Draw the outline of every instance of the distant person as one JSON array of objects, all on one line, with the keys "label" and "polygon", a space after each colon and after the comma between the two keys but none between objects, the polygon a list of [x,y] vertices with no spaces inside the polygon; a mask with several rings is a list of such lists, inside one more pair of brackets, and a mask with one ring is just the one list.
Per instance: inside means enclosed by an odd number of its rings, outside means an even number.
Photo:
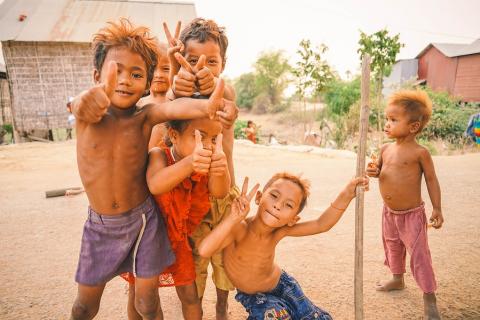
[{"label": "distant person", "polygon": [[74,98],[73,97],[69,97],[68,99],[67,106],[68,116],[67,120],[68,126],[66,130],[67,130],[67,136],[66,138],[67,140],[72,139],[72,131],[75,127],[75,117],[72,112],[71,105],[72,102]]},{"label": "distant person", "polygon": [[269,138],[268,144],[271,145],[280,145],[280,144],[273,134],[271,134],[270,133]]},{"label": "distant person", "polygon": [[[235,299],[241,303],[249,314],[248,319],[312,319],[331,320],[332,318],[328,313],[317,306],[305,296],[298,282],[274,262],[276,247],[283,238],[290,237],[302,237],[327,232],[337,223],[356,194],[356,187],[361,185],[368,189],[368,177],[361,177],[351,180],[319,218],[313,220],[297,223],[300,219],[299,215],[305,206],[309,193],[309,181],[288,173],[276,173],[265,185],[262,192],[258,191],[258,183],[247,195],[248,177],[244,182],[241,194],[233,203],[231,213],[199,244],[199,253],[206,258],[222,250],[224,254],[224,266],[230,279],[237,289]],[[254,197],[258,208],[255,216],[247,218],[250,208],[250,202]]]},{"label": "distant person", "polygon": [[244,129],[246,136],[247,139],[251,141],[255,144],[257,143],[256,132],[256,126],[254,122],[250,120],[248,120],[247,125],[246,129],[245,127]]},{"label": "distant person", "polygon": [[467,128],[464,135],[471,138],[478,145],[480,145],[480,113],[479,113],[472,115],[469,119],[467,127]]},{"label": "distant person", "polygon": [[391,96],[385,109],[386,121],[384,128],[387,137],[395,140],[395,142],[382,145],[378,160],[368,163],[367,174],[371,177],[378,177],[380,190],[384,202],[382,224],[382,232],[385,255],[385,263],[389,268],[393,276],[389,281],[377,284],[377,291],[401,290],[405,288],[404,277],[407,251],[410,255],[410,267],[414,278],[423,293],[425,319],[441,319],[437,306],[435,292],[437,288],[427,237],[427,221],[424,202],[421,195],[421,183],[424,176],[433,208],[431,216],[429,220],[435,229],[441,228],[444,222],[441,205],[441,192],[439,183],[436,175],[433,161],[428,149],[418,144],[416,138],[427,124],[431,116],[432,110],[432,103],[425,91],[415,90],[403,90],[395,93]]}]

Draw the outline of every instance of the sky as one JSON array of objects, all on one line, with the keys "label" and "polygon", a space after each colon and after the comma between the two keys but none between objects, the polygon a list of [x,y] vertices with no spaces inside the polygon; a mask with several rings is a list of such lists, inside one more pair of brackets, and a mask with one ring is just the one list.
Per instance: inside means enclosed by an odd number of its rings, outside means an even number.
[{"label": "sky", "polygon": [[480,37],[480,0],[365,0],[361,1],[349,0],[255,0],[230,1],[226,0],[194,0],[198,16],[213,19],[220,25],[225,27],[229,38],[228,59],[224,75],[233,78],[252,70],[252,66],[261,52],[267,50],[283,49],[293,65],[296,60],[296,50],[301,39],[310,39],[313,45],[325,44],[329,49],[325,57],[329,63],[344,79],[346,71],[359,73],[358,42],[361,30],[368,34],[387,28],[391,35],[400,34],[400,41],[405,44],[396,59],[413,58],[431,42],[470,43]]},{"label": "sky", "polygon": [[396,59],[404,59],[413,58],[431,42],[469,43],[480,37],[480,0],[365,0],[361,1],[349,0],[210,0],[175,0],[173,1],[194,2],[198,16],[215,20],[220,25],[225,27],[229,39],[228,58],[224,75],[233,78],[252,70],[252,66],[262,51],[282,49],[293,65],[297,59],[296,50],[301,39],[310,39],[314,46],[324,43],[329,49],[325,56],[329,64],[344,78],[347,71],[359,74],[359,58],[357,53],[360,30],[370,34],[387,27],[391,35],[400,34],[400,41],[405,45]]}]

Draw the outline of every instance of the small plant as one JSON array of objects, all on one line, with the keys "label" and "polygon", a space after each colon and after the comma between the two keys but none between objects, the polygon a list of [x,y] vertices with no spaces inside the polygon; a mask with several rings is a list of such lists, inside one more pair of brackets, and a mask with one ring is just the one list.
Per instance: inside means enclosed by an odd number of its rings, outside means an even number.
[{"label": "small plant", "polygon": [[245,129],[247,126],[247,121],[238,119],[237,121],[236,119],[234,130],[234,138],[237,139],[246,139],[245,130]]}]

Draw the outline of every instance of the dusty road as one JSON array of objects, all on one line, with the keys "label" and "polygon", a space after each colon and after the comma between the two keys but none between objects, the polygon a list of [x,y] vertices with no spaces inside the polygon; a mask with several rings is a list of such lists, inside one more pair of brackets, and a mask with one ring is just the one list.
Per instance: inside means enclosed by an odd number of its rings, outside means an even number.
[{"label": "dusty road", "polygon": [[[0,319],[66,319],[76,293],[76,286],[73,279],[77,261],[83,223],[86,217],[87,200],[85,195],[45,199],[44,190],[80,186],[75,157],[75,144],[71,142],[48,144],[32,143],[0,147],[0,293]],[[443,210],[446,220],[443,230],[429,230],[430,245],[438,283],[438,304],[445,319],[480,319],[480,192],[480,153],[460,156],[434,157],[443,195]],[[296,277],[309,297],[317,304],[329,311],[337,319],[353,319],[354,208],[352,204],[340,222],[328,233],[306,238],[286,239],[278,248],[276,260],[283,268]],[[313,192],[307,208],[302,214],[302,219],[313,219],[329,204],[347,181],[353,176],[355,169],[354,160],[244,146],[236,146],[235,153],[237,182],[247,175],[254,181],[264,183],[275,172],[283,170],[301,172],[313,182]],[[394,293],[379,293],[374,290],[375,281],[388,277],[388,270],[384,267],[380,230],[382,204],[376,180],[371,182],[371,190],[366,196],[364,275],[365,319],[421,319],[422,295],[407,271],[407,289]],[[126,319],[126,303],[125,282],[117,278],[108,284],[97,319]],[[160,289],[165,319],[178,319],[179,305],[173,289]],[[214,319],[214,291],[210,282],[204,302],[205,319]],[[231,294],[230,311],[232,319],[245,319],[245,313]],[[424,197],[430,212],[431,206],[424,188]]]}]

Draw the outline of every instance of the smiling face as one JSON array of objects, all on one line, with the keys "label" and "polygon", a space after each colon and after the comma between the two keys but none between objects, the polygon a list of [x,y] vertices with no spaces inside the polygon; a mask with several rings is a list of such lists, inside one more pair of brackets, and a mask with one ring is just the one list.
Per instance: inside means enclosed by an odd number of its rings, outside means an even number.
[{"label": "smiling face", "polygon": [[164,55],[163,52],[158,58],[152,81],[150,88],[150,91],[155,92],[153,93],[163,94],[167,92],[170,86],[169,83],[169,79],[170,65],[166,51]]},{"label": "smiling face", "polygon": [[108,51],[101,71],[95,70],[94,73],[94,79],[96,83],[106,83],[107,70],[106,69],[110,61],[116,61],[118,70],[117,75],[117,82],[114,93],[110,100],[112,105],[118,108],[125,109],[134,106],[143,95],[147,86],[147,72],[146,63],[139,54],[135,53],[124,47],[114,47]]},{"label": "smiling face", "polygon": [[196,146],[195,141],[195,130],[199,130],[202,137],[203,148],[213,151],[215,144],[217,135],[221,133],[222,129],[222,125],[219,121],[215,121],[208,118],[199,118],[201,119],[187,120],[189,122],[184,129],[180,132],[171,128],[168,129],[169,138],[173,145],[176,157],[180,160],[189,155],[192,154]]},{"label": "smiling face", "polygon": [[404,107],[393,104],[389,104],[385,110],[386,121],[384,127],[384,131],[387,137],[395,139],[396,138],[401,138],[406,137],[410,134],[417,134],[420,126],[420,121],[414,121],[412,122],[409,115],[406,111]]},{"label": "smiling face", "polygon": [[224,62],[221,56],[220,51],[220,47],[216,42],[212,40],[208,40],[202,43],[197,40],[192,39],[187,41],[185,45],[185,59],[194,67],[202,54],[206,56],[206,62],[205,66],[210,69],[213,75],[217,77],[222,73],[224,66]]},{"label": "smiling face", "polygon": [[302,190],[299,185],[291,180],[281,178],[276,180],[262,193],[258,191],[256,198],[256,203],[259,205],[257,214],[266,226],[276,228],[288,225],[294,225],[299,218],[298,215],[302,201],[304,197]]}]

